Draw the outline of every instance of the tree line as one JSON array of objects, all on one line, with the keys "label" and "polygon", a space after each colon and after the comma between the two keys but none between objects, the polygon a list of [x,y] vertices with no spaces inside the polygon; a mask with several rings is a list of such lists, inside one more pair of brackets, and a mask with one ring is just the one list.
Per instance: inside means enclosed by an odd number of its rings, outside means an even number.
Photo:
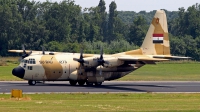
[{"label": "tree line", "polygon": [[[105,53],[114,53],[139,48],[144,38],[149,27],[149,25],[156,11],[147,12],[145,11],[141,11],[137,13],[133,11],[117,11],[117,5],[113,0],[109,5],[109,12],[106,12],[105,0],[100,0],[96,7],[85,8],[83,9],[72,0],[64,0],[61,2],[51,2],[47,1],[42,3],[34,1],[22,0],[0,0],[0,55],[3,56],[16,55],[6,52],[10,49],[21,49],[21,45],[24,44],[26,49],[41,50],[41,46],[45,46],[46,49],[50,51],[75,52],[80,52],[80,48],[84,48],[84,52],[91,53],[100,53],[100,47],[103,46]],[[192,57],[196,60],[200,60],[200,4],[195,4],[187,9],[179,8],[179,11],[169,11],[165,10],[167,15],[170,37],[171,53],[174,55],[188,56]]]}]

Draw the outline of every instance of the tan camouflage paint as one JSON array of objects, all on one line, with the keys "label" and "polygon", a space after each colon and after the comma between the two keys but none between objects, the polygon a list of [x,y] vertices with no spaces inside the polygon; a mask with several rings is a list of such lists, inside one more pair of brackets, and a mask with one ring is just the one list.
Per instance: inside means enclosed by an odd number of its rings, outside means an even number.
[{"label": "tan camouflage paint", "polygon": [[[165,12],[162,10],[157,10],[157,11],[153,19],[151,24],[144,41],[141,47],[143,51],[143,54],[150,55],[170,55],[170,49],[168,33],[167,21]],[[154,44],[152,40],[152,35],[155,34],[164,34],[164,39],[163,44]],[[158,20],[159,18],[159,22]]]},{"label": "tan camouflage paint", "polygon": [[45,71],[45,73],[47,80],[51,80],[58,79],[63,73],[63,69],[61,65],[57,60],[55,57],[55,55],[44,55],[43,57],[42,55],[40,62],[45,61],[50,61],[54,62],[52,64],[50,63],[46,64],[48,63],[42,64],[42,65]]}]

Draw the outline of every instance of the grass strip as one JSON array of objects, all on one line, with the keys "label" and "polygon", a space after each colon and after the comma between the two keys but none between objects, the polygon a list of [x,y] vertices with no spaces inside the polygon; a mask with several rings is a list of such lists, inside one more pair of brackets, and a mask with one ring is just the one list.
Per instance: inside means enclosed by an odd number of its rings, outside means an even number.
[{"label": "grass strip", "polygon": [[1,94],[0,97],[0,110],[2,111],[11,112],[15,111],[16,112],[23,112],[27,111],[32,112],[32,111],[51,112],[59,111],[60,112],[84,112],[89,111],[93,112],[112,111],[144,111],[159,112],[163,111],[167,112],[176,111],[184,111],[188,112],[199,111],[200,109],[200,94],[159,94],[155,93],[131,94],[119,93],[121,94],[108,94],[110,93],[102,94],[88,94],[84,93],[74,94],[55,94],[51,93],[53,94],[34,94],[26,95],[21,99],[16,99],[10,98],[10,95],[5,94]]}]

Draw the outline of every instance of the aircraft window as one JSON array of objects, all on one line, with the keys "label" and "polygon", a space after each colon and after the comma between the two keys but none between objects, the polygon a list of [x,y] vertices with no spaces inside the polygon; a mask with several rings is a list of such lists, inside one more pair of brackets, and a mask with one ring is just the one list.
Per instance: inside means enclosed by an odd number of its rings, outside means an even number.
[{"label": "aircraft window", "polygon": [[25,61],[22,59],[21,62],[22,63]]},{"label": "aircraft window", "polygon": [[24,63],[28,63],[28,60],[24,60]]},{"label": "aircraft window", "polygon": [[36,64],[36,63],[35,59],[30,58],[28,62],[30,63],[28,64]]},{"label": "aircraft window", "polygon": [[26,64],[25,63],[23,67],[26,68]]},{"label": "aircraft window", "polygon": [[28,70],[32,70],[32,66],[28,66]]}]

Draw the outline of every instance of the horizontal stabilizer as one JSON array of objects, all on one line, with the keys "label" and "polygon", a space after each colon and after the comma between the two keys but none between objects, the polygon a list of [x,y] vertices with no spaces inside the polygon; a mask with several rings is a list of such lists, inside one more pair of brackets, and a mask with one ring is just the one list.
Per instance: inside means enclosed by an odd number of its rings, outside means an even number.
[{"label": "horizontal stabilizer", "polygon": [[190,59],[192,57],[184,57],[178,56],[164,55],[157,55],[155,56],[154,54],[153,58],[158,58],[171,59]]}]

